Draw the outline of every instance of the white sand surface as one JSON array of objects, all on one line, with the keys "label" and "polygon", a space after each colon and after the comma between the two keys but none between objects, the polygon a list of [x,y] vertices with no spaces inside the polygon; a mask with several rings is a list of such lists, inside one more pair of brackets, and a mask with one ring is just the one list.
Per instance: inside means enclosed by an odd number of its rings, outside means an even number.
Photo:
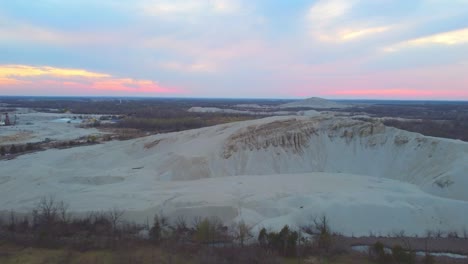
[{"label": "white sand surface", "polygon": [[0,126],[0,145],[22,144],[29,143],[40,142],[46,139],[55,140],[71,140],[90,135],[100,134],[101,132],[94,128],[81,128],[80,125],[84,119],[80,119],[80,117],[93,118],[99,118],[99,115],[80,115],[72,114],[50,113],[43,113],[25,109],[18,109],[17,112],[10,113],[10,120],[14,121],[15,115],[17,120],[16,125],[12,126]]},{"label": "white sand surface", "polygon": [[370,231],[383,234],[405,230],[407,234],[423,234],[427,229],[451,231],[468,228],[468,143],[454,140],[427,137],[374,123],[320,115],[275,117],[221,125],[194,130],[151,136],[133,140],[60,150],[52,150],[21,156],[14,160],[0,161],[0,209],[29,211],[41,196],[51,195],[70,204],[70,209],[77,212],[108,209],[116,206],[127,211],[126,218],[143,221],[159,212],[172,216],[183,215],[187,217],[217,215],[227,222],[243,219],[251,225],[278,228],[286,224],[297,226],[310,222],[311,217],[326,214],[335,230],[351,235],[368,235]]},{"label": "white sand surface", "polygon": [[245,110],[239,110],[223,108],[211,107],[192,107],[186,111],[189,111],[187,112],[206,113],[215,113],[234,114],[255,115],[264,115],[262,116],[275,115],[277,116],[282,115],[291,115],[295,114],[295,112],[287,111],[276,111],[272,112]]}]

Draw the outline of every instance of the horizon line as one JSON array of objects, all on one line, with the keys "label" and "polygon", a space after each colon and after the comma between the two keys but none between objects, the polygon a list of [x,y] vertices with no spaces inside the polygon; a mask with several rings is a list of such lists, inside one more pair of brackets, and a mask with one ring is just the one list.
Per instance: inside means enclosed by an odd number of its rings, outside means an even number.
[{"label": "horizon line", "polygon": [[173,96],[167,96],[169,97],[162,96],[156,97],[158,96],[111,96],[105,95],[101,96],[97,95],[0,95],[0,98],[10,98],[14,97],[33,98],[95,98],[122,99],[126,98],[137,99],[197,99],[220,100],[218,99],[227,100],[303,100],[311,98],[318,98],[333,101],[391,101],[414,102],[423,102],[427,101],[440,102],[468,102],[468,100],[444,99],[393,99],[389,98],[385,99],[381,98],[334,98],[318,97],[314,96],[308,97],[277,98],[259,97],[195,97]]}]

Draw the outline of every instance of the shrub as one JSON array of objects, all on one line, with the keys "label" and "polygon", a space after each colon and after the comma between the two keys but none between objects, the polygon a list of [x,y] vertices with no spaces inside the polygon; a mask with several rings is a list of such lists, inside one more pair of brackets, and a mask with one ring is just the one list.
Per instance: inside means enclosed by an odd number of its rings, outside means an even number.
[{"label": "shrub", "polygon": [[311,235],[314,239],[314,243],[320,254],[329,255],[333,246],[333,235],[329,223],[329,219],[325,215],[321,217],[313,219],[313,223],[308,226],[302,227],[302,230],[307,234]]},{"label": "shrub", "polygon": [[34,145],[31,143],[27,143],[26,146],[25,150],[27,151],[31,151],[34,150]]},{"label": "shrub", "polygon": [[393,258],[397,263],[402,264],[412,264],[416,263],[416,258],[414,253],[413,252],[409,252],[405,250],[400,245],[396,245],[392,248],[392,252]]},{"label": "shrub", "polygon": [[375,242],[371,249],[371,253],[378,257],[383,256],[385,253],[385,249],[383,243],[379,242]]},{"label": "shrub", "polygon": [[170,228],[172,232],[172,236],[176,241],[181,242],[186,242],[189,240],[191,232],[194,231],[190,228],[189,228],[186,220],[183,216],[179,216],[174,220],[173,224],[168,228]]},{"label": "shrub", "polygon": [[68,224],[69,226],[69,220],[67,211],[68,207],[63,201],[57,202],[53,196],[49,196],[47,197],[42,197],[36,205],[35,209],[32,212],[32,228],[37,240],[41,245],[50,246],[54,246],[58,244],[57,238],[61,236],[65,236],[69,235]]},{"label": "shrub", "polygon": [[163,238],[168,235],[168,229],[167,231],[168,223],[167,218],[161,215],[155,215],[154,220],[153,226],[151,228],[149,232],[149,236],[151,240],[155,243],[160,243]]},{"label": "shrub", "polygon": [[197,242],[202,243],[213,243],[222,241],[225,230],[220,219],[215,217],[209,219],[205,218],[196,224],[194,237]]},{"label": "shrub", "polygon": [[262,228],[259,233],[258,237],[258,241],[260,245],[260,246],[265,247],[268,245],[268,234],[266,229],[264,228]]},{"label": "shrub", "polygon": [[384,244],[378,241],[379,242],[374,243],[372,247],[370,249],[370,255],[373,260],[377,261],[377,263],[382,264],[388,264],[393,262],[393,259],[391,254],[387,254],[385,251],[385,247]]},{"label": "shrub", "polygon": [[234,230],[234,238],[239,241],[240,245],[243,247],[246,240],[247,240],[253,237],[252,233],[251,232],[251,227],[247,225],[244,221],[240,221],[239,223],[235,224],[233,228]]},{"label": "shrub", "polygon": [[16,154],[17,152],[17,148],[14,144],[12,145],[11,146],[9,150],[9,153],[12,154]]},{"label": "shrub", "polygon": [[283,256],[291,257],[296,255],[297,250],[297,246],[299,235],[297,231],[290,230],[289,226],[285,225],[279,233],[275,232],[268,232],[263,227],[259,233],[258,240],[259,244],[263,247],[274,251]]},{"label": "shrub", "polygon": [[434,256],[430,255],[431,254],[426,254],[423,259],[423,263],[426,264],[435,264],[435,260]]},{"label": "shrub", "polygon": [[89,135],[91,136],[88,136],[87,141],[87,143],[94,143],[92,144],[96,143],[97,139],[97,137],[93,135]]}]

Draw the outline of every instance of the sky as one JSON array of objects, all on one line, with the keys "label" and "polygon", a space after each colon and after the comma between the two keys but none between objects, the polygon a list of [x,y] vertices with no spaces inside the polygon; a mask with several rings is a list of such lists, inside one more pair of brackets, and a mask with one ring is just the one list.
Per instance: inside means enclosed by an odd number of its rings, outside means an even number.
[{"label": "sky", "polygon": [[205,97],[228,98],[293,98],[318,97],[339,99],[468,100],[468,0],[212,0],[33,0],[0,0],[0,95],[71,96]]}]

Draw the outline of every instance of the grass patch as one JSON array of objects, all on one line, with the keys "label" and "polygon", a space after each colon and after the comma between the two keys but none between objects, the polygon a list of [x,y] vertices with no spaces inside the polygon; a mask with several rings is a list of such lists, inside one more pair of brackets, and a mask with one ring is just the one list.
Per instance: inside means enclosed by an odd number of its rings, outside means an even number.
[{"label": "grass patch", "polygon": [[189,257],[182,254],[172,254],[157,247],[151,247],[147,246],[139,248],[134,248],[110,250],[94,250],[81,252],[76,250],[60,249],[30,248],[21,248],[3,243],[0,247],[0,263],[5,264],[63,264],[67,263],[74,264],[128,264],[133,263],[137,264],[154,263],[172,263],[176,264],[191,263],[199,263],[197,262],[192,262]]}]

